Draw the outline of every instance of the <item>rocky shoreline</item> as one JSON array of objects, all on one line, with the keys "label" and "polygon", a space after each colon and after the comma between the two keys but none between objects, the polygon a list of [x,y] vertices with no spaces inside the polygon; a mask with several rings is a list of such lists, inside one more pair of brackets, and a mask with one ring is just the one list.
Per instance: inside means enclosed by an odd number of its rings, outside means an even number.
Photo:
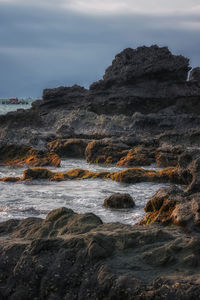
[{"label": "rocky shoreline", "polygon": [[[23,220],[10,220],[0,224],[0,299],[82,299],[97,300],[116,299],[122,300],[141,299],[200,299],[200,143],[200,68],[195,68],[190,72],[189,60],[182,56],[175,56],[165,47],[151,46],[134,49],[126,49],[116,56],[111,66],[107,68],[103,79],[91,85],[88,90],[79,86],[57,88],[44,90],[43,99],[34,102],[31,109],[8,113],[0,117],[0,166],[28,166],[21,177],[9,177],[0,179],[13,187],[18,181],[40,179],[54,181],[62,180],[100,178],[133,184],[137,182],[171,182],[170,188],[160,188],[145,206],[145,216],[138,225],[130,226],[117,223],[103,224],[99,217],[92,214],[78,214],[67,208],[60,208],[49,213],[45,220],[37,218],[30,218]],[[84,158],[91,163],[114,164],[128,168],[118,172],[92,172],[87,170],[77,169],[64,172],[51,172],[47,166],[59,166],[61,159],[66,157]],[[143,169],[142,166],[151,166],[153,163],[162,170]],[[181,184],[182,188],[173,185]]]}]

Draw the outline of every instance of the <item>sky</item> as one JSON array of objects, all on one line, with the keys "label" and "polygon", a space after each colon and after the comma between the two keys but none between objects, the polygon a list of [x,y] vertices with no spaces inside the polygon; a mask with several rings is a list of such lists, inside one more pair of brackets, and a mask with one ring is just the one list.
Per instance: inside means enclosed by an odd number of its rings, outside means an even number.
[{"label": "sky", "polygon": [[127,47],[136,48],[143,45],[149,46],[155,44],[169,47],[173,54],[181,54],[189,58],[192,67],[200,66],[200,0],[113,0],[0,0],[0,97],[42,97],[42,89],[56,87],[61,85],[68,86],[79,84],[87,87],[93,82],[102,78],[106,67],[110,65],[115,55]]}]

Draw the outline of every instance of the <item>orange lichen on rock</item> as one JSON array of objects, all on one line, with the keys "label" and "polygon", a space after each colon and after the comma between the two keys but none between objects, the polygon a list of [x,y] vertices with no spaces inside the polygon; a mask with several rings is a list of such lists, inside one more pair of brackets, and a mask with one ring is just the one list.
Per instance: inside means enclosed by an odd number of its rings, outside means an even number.
[{"label": "orange lichen on rock", "polygon": [[23,177],[21,179],[22,181],[25,180],[43,179],[51,180],[51,177],[52,179],[55,173],[50,171],[50,170],[42,168],[31,168],[26,170],[23,173]]},{"label": "orange lichen on rock", "polygon": [[178,183],[182,183],[177,168],[171,167],[161,170],[153,170],[138,168],[130,168],[119,172],[111,173],[109,177],[113,180],[121,182],[129,183],[146,182],[167,182]]},{"label": "orange lichen on rock", "polygon": [[151,163],[155,162],[155,149],[153,148],[149,148],[135,147],[134,149],[130,149],[127,154],[127,155],[121,158],[117,163],[118,166],[143,166],[153,164]]},{"label": "orange lichen on rock", "polygon": [[155,171],[157,170],[150,170],[139,168],[131,168],[124,170],[120,172],[115,172],[111,173],[106,171],[99,172],[95,172],[82,169],[79,168],[70,170],[66,172],[53,172],[47,169],[43,168],[31,168],[24,171],[22,178],[19,180],[25,180],[44,179],[52,181],[57,181],[74,180],[93,179],[97,178],[114,180],[120,182],[128,183],[149,182],[165,182],[180,183],[180,179],[177,173],[177,168],[167,168],[163,170]]},{"label": "orange lichen on rock", "polygon": [[37,166],[43,167],[44,166],[52,166],[59,167],[61,161],[58,155],[52,152],[39,151],[32,149],[30,149],[26,154],[24,157],[19,158],[7,161],[6,164],[7,165],[13,165],[18,166],[22,165]]},{"label": "orange lichen on rock", "polygon": [[6,145],[1,145],[0,148],[0,164],[2,165],[17,166],[25,165],[34,166],[41,166],[39,167],[48,166],[52,166],[59,167],[61,161],[58,155],[53,152],[52,152],[41,150],[34,149],[28,146]]},{"label": "orange lichen on rock", "polygon": [[76,180],[80,180],[94,178],[107,178],[110,173],[108,172],[94,172],[86,170],[80,169],[73,169],[66,172],[53,172],[47,169],[41,168],[32,168],[24,171],[23,176],[21,180],[29,180],[40,179],[44,179],[52,181],[62,181],[75,179]]},{"label": "orange lichen on rock", "polygon": [[113,180],[121,182],[130,183],[135,183],[145,181],[155,181],[153,180],[156,175],[156,171],[152,170],[147,170],[140,168],[130,168],[119,172],[115,172],[110,175],[110,178]]},{"label": "orange lichen on rock", "polygon": [[11,183],[16,182],[20,180],[20,177],[3,177],[5,178],[0,178],[0,181],[7,182],[13,182]]},{"label": "orange lichen on rock", "polygon": [[164,224],[175,224],[177,223],[173,215],[173,212],[182,200],[182,191],[179,187],[175,186],[173,186],[169,188],[160,188],[155,194],[147,203],[145,207],[146,214],[142,221],[141,220],[140,224],[147,224],[147,225],[151,223],[158,222]]}]

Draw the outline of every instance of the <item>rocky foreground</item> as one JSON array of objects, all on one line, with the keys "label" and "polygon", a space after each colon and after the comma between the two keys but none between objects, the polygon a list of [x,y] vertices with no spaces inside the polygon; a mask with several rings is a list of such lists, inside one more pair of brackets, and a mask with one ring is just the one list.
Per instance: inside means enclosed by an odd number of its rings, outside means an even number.
[{"label": "rocky foreground", "polygon": [[[25,170],[21,177],[9,177],[0,179],[13,187],[19,181],[40,179],[54,181],[99,178],[133,184],[144,181],[172,183],[171,187],[160,189],[145,206],[146,215],[139,225],[129,226],[117,223],[105,224],[96,216],[92,214],[79,215],[66,207],[50,212],[46,219],[30,218],[23,220],[10,220],[0,224],[0,299],[92,299],[104,300],[157,299],[200,299],[200,116],[200,68],[195,68],[190,72],[189,60],[182,56],[175,56],[165,47],[151,46],[134,49],[126,49],[116,56],[110,67],[108,67],[102,80],[92,84],[88,90],[79,86],[57,88],[44,90],[43,99],[35,102],[32,108],[26,111],[19,110],[0,117],[0,164],[6,166],[26,165],[33,168]],[[88,162],[114,164],[128,168],[119,172],[94,172],[78,169],[62,172],[55,172],[48,170],[48,166],[59,167],[61,159],[66,157],[85,158]],[[163,170],[145,170],[140,167],[155,164]]]},{"label": "rocky foreground", "polygon": [[0,224],[1,239],[0,264],[1,271],[0,278],[0,293],[1,299],[84,299],[124,299],[199,299],[200,295],[200,240],[198,236],[194,236],[184,233],[182,229],[177,227],[145,226],[128,226],[117,223],[103,224],[99,218],[92,214],[79,215],[66,208],[62,208],[49,213],[45,220],[34,218],[30,218],[22,221],[16,220],[11,220]]}]

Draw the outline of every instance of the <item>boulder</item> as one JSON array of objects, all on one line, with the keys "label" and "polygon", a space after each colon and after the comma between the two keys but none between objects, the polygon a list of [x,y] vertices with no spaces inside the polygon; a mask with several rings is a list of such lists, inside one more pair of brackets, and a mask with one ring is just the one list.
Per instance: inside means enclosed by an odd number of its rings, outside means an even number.
[{"label": "boulder", "polygon": [[102,81],[95,83],[90,87],[91,89],[98,88],[102,88],[104,85],[106,89],[113,85],[132,84],[133,86],[142,81],[143,82],[150,80],[158,80],[159,82],[166,81],[186,81],[187,79],[188,72],[191,68],[189,66],[189,60],[182,56],[173,56],[167,47],[159,47],[156,45],[154,45],[150,47],[139,47],[136,49],[127,48],[117,55],[113,61],[111,66],[106,69],[105,74]]},{"label": "boulder", "polygon": [[120,209],[127,208],[133,208],[135,205],[135,203],[133,199],[130,195],[131,194],[124,193],[126,194],[116,193],[108,197],[104,200],[104,206],[110,208]]}]

